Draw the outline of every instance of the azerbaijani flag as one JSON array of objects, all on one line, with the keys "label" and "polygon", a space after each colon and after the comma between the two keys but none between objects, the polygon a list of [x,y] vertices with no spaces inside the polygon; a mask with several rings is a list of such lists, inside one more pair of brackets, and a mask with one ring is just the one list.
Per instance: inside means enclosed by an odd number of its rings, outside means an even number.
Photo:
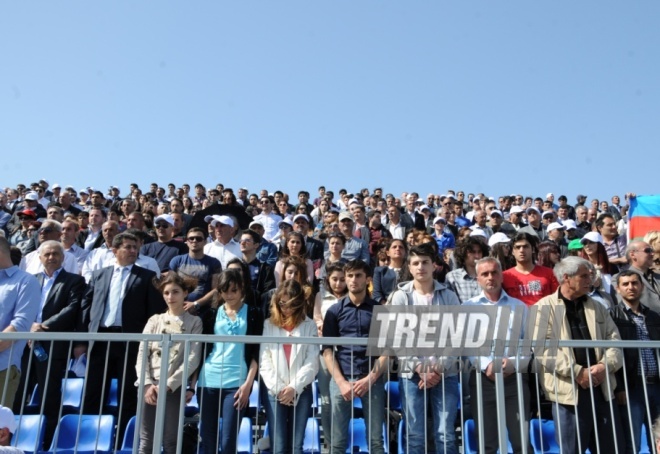
[{"label": "azerbaijani flag", "polygon": [[641,239],[647,232],[655,230],[660,230],[660,195],[649,195],[645,196],[638,196],[630,200],[630,208],[628,214],[629,225],[628,234],[630,240],[637,239]]}]

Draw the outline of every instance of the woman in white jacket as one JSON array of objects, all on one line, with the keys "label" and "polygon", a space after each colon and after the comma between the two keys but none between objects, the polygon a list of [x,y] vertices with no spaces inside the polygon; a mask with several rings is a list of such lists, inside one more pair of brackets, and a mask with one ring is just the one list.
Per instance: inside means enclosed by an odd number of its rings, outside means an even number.
[{"label": "woman in white jacket", "polygon": [[[312,402],[312,392],[311,385],[315,378],[319,368],[318,355],[318,346],[314,345],[296,344],[264,343],[261,349],[260,374],[268,392],[268,398],[265,405],[273,454],[302,454],[302,447],[308,415]],[[271,316],[264,324],[263,336],[300,337],[317,337],[316,324],[306,316],[307,301],[310,297],[306,293],[307,289],[294,280],[289,280],[284,282],[271,299]]]}]

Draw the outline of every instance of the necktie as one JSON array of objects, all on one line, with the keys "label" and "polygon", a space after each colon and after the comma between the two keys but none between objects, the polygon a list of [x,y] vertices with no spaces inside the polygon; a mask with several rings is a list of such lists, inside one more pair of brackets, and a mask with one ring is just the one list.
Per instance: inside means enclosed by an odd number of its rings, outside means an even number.
[{"label": "necktie", "polygon": [[108,314],[106,318],[106,326],[111,326],[116,325],[116,319],[120,307],[124,280],[127,268],[123,267],[115,269],[111,284],[108,302]]}]

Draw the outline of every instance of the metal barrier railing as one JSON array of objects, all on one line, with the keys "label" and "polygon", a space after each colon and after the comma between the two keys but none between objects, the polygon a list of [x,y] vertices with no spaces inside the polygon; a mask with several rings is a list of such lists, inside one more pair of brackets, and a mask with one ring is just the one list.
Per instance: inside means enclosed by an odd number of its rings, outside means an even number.
[{"label": "metal barrier railing", "polygon": [[[605,363],[606,373],[604,383],[592,383],[584,390],[573,387],[573,397],[590,399],[589,404],[594,437],[588,440],[581,438],[585,428],[557,425],[551,422],[561,410],[559,403],[543,399],[540,383],[549,374],[557,379],[563,371],[542,369],[537,356],[528,368],[518,367],[509,375],[495,373],[492,380],[485,374],[469,369],[463,361],[456,377],[457,387],[456,419],[452,425],[457,441],[454,451],[449,440],[433,440],[433,434],[437,429],[439,412],[451,414],[444,405],[451,400],[453,389],[442,381],[438,392],[424,387],[421,426],[411,426],[407,412],[412,406],[406,392],[411,383],[402,380],[399,388],[396,362],[390,362],[381,384],[384,398],[384,452],[416,452],[408,435],[422,433],[425,438],[422,452],[488,452],[490,445],[484,434],[496,434],[496,448],[501,452],[560,452],[556,440],[571,435],[568,431],[575,431],[580,451],[623,453],[630,444],[634,452],[655,452],[655,440],[648,425],[660,407],[657,379],[633,383],[627,374],[619,374],[618,388],[627,398],[627,406],[620,401],[600,398],[601,386],[612,387],[609,364]],[[53,367],[54,341],[66,342],[69,358],[77,344],[112,342],[122,344],[124,359],[115,402],[110,407],[106,406],[112,378],[109,349],[106,349],[101,393],[102,403],[93,414],[99,416],[111,412],[115,414],[118,434],[123,434],[127,424],[122,395],[135,389],[135,396],[145,396],[144,375],[148,369],[148,356],[143,354],[136,385],[125,380],[134,364],[130,364],[133,351],[140,344],[146,351],[151,343],[156,343],[161,352],[161,358],[170,358],[171,349],[183,349],[184,358],[189,357],[195,343],[216,343],[278,345],[286,344],[367,347],[367,338],[316,338],[221,336],[173,334],[0,333],[0,340],[31,340],[24,363],[22,386],[17,390],[14,409],[19,418],[19,433],[24,416],[34,412],[41,417],[49,415],[59,421],[67,414],[86,415],[86,398],[90,392],[88,379],[83,380],[77,407],[66,401],[67,395],[61,393],[56,411],[46,406],[51,374],[62,373]],[[363,428],[360,417],[378,413],[377,399],[369,399],[358,404],[356,398],[350,408],[350,416],[349,449],[356,446],[359,452],[378,452],[381,448],[372,445],[375,436],[369,437],[369,420]],[[201,417],[186,416],[186,392],[178,394],[178,414],[168,411],[165,399],[158,399],[155,410],[152,453],[161,452],[166,421],[174,417],[180,429],[186,421],[205,423]],[[640,361],[642,349],[653,349],[656,361],[660,365],[660,342],[624,341],[556,341],[556,348],[613,348],[637,351]],[[250,437],[249,450],[256,453],[258,437],[264,433],[263,403],[268,394],[263,381],[257,374],[254,394],[262,401],[251,416],[257,435]],[[144,400],[137,397],[136,419],[132,438],[125,445],[123,436],[116,435],[111,442],[110,451],[120,451],[123,445],[132,452],[138,452]],[[36,380],[47,386],[39,389],[39,400],[34,400],[34,366],[39,360],[32,350],[37,342],[47,346],[46,375]],[[90,429],[80,417],[74,431],[73,450],[79,449]],[[39,446],[39,437],[31,438],[33,451],[57,447],[63,432],[55,432],[49,446]],[[326,442],[340,416],[323,421],[320,430]],[[321,399],[313,398],[311,416],[321,420],[323,415],[318,400],[326,404],[327,389]],[[8,380],[0,384],[0,393],[4,402],[11,391]],[[167,396],[167,380],[158,382],[158,396]],[[600,417],[612,419],[612,433],[603,429]],[[268,428],[271,438],[279,433],[276,418]],[[184,437],[177,436],[176,453],[184,452]],[[645,439],[637,427],[640,410],[643,414]],[[198,392],[195,397],[201,415],[206,402]],[[181,375],[188,377],[193,374],[185,361]],[[534,341],[531,348],[538,353],[545,344]],[[566,380],[571,383],[577,382],[572,368]],[[20,342],[9,347],[10,356],[20,348]],[[622,355],[622,366],[625,370],[627,361],[635,356]],[[160,374],[169,375],[169,363],[165,362]],[[524,415],[512,422],[511,411]],[[215,453],[222,442],[218,434],[215,440]],[[93,450],[102,451],[99,437]],[[507,342],[508,346],[515,349],[518,342]],[[96,420],[96,429],[100,431],[102,422]],[[317,443],[318,450],[330,449]],[[87,360],[86,375],[92,361]],[[603,444],[608,439],[614,440],[613,444]],[[438,410],[435,399],[442,402]]]}]

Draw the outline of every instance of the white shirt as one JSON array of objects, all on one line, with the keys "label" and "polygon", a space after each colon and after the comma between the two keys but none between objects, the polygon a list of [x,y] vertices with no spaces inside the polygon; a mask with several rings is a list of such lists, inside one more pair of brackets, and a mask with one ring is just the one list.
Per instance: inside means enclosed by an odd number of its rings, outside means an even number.
[{"label": "white shirt", "polygon": [[[19,268],[27,272],[27,273],[35,275],[41,273],[44,269],[39,257],[39,251],[37,250],[26,255],[21,261]],[[76,274],[80,274],[79,266],[74,255],[68,252],[65,252],[62,268],[71,273]]]},{"label": "white shirt", "polygon": [[98,232],[94,232],[90,229],[87,237],[85,241],[85,249],[88,250],[92,250],[92,248],[96,240],[101,233],[101,229],[100,228]]},{"label": "white shirt", "polygon": [[389,229],[390,233],[392,234],[392,238],[395,239],[403,240],[405,236],[405,227],[403,227],[400,223],[396,225],[390,224]]},{"label": "white shirt", "polygon": [[65,252],[72,254],[76,259],[78,266],[79,270],[82,270],[83,265],[86,259],[90,252],[90,251],[82,248],[74,243],[69,249],[65,249]]},{"label": "white shirt", "polygon": [[90,280],[93,271],[115,264],[115,256],[111,249],[107,248],[107,244],[103,244],[102,246],[91,251],[83,265],[81,273],[88,284]]},{"label": "white shirt", "polygon": [[49,277],[44,271],[43,276],[43,284],[41,288],[41,304],[39,312],[37,313],[37,317],[36,322],[41,324],[42,320],[42,315],[43,309],[48,298],[51,290],[55,281],[59,274],[63,270],[60,268],[54,272],[52,277]]},{"label": "white shirt", "polygon": [[271,212],[270,214],[265,214],[263,213],[254,217],[254,221],[260,222],[264,227],[265,231],[263,237],[268,241],[272,241],[279,232],[279,224],[282,220],[282,217]]},{"label": "white shirt", "polygon": [[204,246],[204,253],[219,260],[221,263],[223,269],[226,269],[228,262],[234,258],[242,258],[242,254],[239,243],[232,239],[225,246],[217,240]]},{"label": "white shirt", "polygon": [[155,259],[151,257],[144,255],[138,255],[135,265],[155,272],[159,279],[161,275],[160,269]]}]

